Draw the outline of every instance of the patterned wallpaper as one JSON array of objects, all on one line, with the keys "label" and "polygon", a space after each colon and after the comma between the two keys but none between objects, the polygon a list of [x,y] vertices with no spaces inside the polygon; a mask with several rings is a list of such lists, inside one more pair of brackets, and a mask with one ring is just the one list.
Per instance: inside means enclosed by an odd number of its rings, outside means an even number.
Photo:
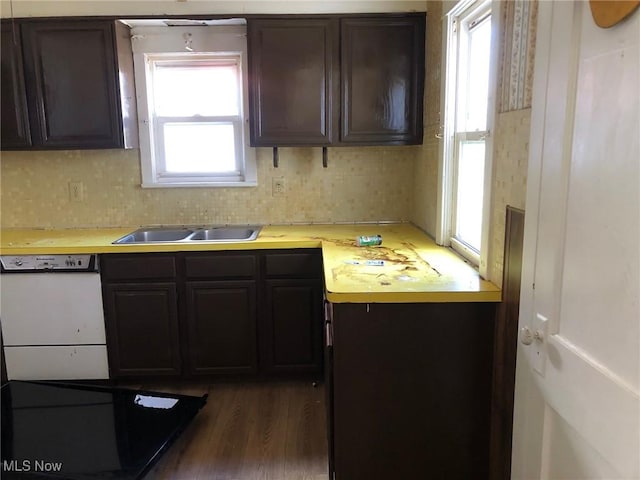
[{"label": "patterned wallpaper", "polygon": [[415,165],[413,192],[414,192],[412,222],[434,237],[436,228],[438,183],[439,141],[435,135],[440,133],[441,117],[440,97],[441,91],[442,28],[443,2],[429,0],[427,4],[428,11],[427,16],[425,62],[426,67],[425,82],[424,111],[424,139],[422,151]]},{"label": "patterned wallpaper", "polygon": [[532,96],[538,5],[538,0],[510,0],[501,2],[501,9],[503,30],[500,34],[501,60],[498,85],[497,106],[498,112],[494,128],[494,140],[490,238],[488,274],[489,279],[501,286],[504,258],[504,242],[506,209],[507,205],[525,210]]},{"label": "patterned wallpaper", "polygon": [[532,95],[533,74],[538,6],[538,0],[512,0],[501,2],[502,24],[504,28],[500,35],[503,48],[501,58],[498,93],[498,112],[506,112],[531,107]]},{"label": "patterned wallpaper", "polygon": [[[363,147],[359,148],[330,148],[328,169],[322,168],[321,148],[280,148],[280,168],[273,168],[271,149],[257,149],[258,187],[230,188],[169,188],[141,189],[139,150],[3,152],[0,164],[1,182],[1,227],[37,227],[52,228],[132,226],[156,224],[201,224],[206,223],[243,224],[251,223],[270,224],[301,222],[344,222],[390,220],[405,221],[410,219],[413,196],[413,179],[414,163],[421,147]],[[80,202],[70,202],[68,184],[73,180],[84,184],[84,199]],[[272,196],[272,178],[284,178],[286,194],[280,196]]]},{"label": "patterned wallpaper", "polygon": [[531,109],[522,109],[498,114],[496,120],[494,140],[494,154],[493,159],[494,165],[492,187],[491,220],[490,246],[487,272],[489,279],[497,285],[501,285],[504,260],[504,242],[506,211],[507,205],[525,210],[530,128]]}]

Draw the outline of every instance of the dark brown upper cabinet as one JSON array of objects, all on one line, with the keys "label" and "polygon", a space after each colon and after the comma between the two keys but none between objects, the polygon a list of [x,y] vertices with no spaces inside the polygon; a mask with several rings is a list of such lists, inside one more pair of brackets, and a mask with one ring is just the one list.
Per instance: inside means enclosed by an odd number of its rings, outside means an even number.
[{"label": "dark brown upper cabinet", "polygon": [[251,140],[252,146],[294,146],[401,145],[422,143],[422,124],[424,76],[425,13],[413,14],[400,14],[274,18],[252,19],[248,22]]},{"label": "dark brown upper cabinet", "polygon": [[1,110],[1,120],[0,124],[2,149],[25,148],[31,146],[31,139],[27,109],[27,102],[24,81],[21,42],[20,32],[17,26],[9,22],[4,22],[0,25],[1,37],[1,50],[0,54],[1,70],[0,96]]},{"label": "dark brown upper cabinet", "polygon": [[341,123],[340,142],[347,144],[375,145],[384,144],[421,144],[423,135],[422,119],[423,115],[425,16],[401,17],[342,18],[341,23]]},{"label": "dark brown upper cabinet", "polygon": [[[37,149],[95,149],[132,147],[137,141],[133,64],[128,28],[119,22],[107,20],[92,21],[82,20],[26,20],[14,23],[20,30],[21,50],[15,41],[11,42],[16,60],[11,78],[19,82],[24,71],[24,85],[13,87],[15,91],[22,87],[26,93],[27,113],[13,106],[6,106],[3,86],[2,124],[6,118],[20,117],[23,122],[28,122],[24,142],[18,144],[12,141],[15,132],[11,122],[7,131],[2,130],[2,149],[32,148]],[[3,58],[5,53],[5,34],[3,29]],[[4,81],[6,65],[3,59],[2,65]],[[22,106],[13,94],[13,103]]]},{"label": "dark brown upper cabinet", "polygon": [[257,146],[330,145],[333,140],[333,101],[337,94],[335,78],[337,73],[338,23],[335,19],[294,18],[290,19],[261,19],[251,20],[248,25],[250,82],[251,144]]}]

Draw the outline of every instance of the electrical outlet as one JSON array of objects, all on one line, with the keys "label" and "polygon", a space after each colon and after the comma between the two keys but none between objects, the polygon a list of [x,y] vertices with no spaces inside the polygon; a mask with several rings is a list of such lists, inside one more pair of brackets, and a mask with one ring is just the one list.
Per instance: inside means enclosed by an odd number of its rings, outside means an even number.
[{"label": "electrical outlet", "polygon": [[72,181],[68,183],[69,191],[69,200],[72,202],[81,202],[84,200],[83,183],[78,181]]},{"label": "electrical outlet", "polygon": [[275,196],[281,196],[285,194],[285,182],[283,177],[279,177],[281,178],[273,178],[272,181],[272,195]]}]

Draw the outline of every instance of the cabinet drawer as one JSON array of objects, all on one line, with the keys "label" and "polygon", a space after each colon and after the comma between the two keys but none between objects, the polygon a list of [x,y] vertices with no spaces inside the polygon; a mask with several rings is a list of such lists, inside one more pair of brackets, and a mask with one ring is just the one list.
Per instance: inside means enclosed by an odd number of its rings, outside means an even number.
[{"label": "cabinet drawer", "polygon": [[237,254],[233,255],[219,254],[214,255],[195,255],[185,257],[185,270],[187,278],[250,278],[255,276],[257,272],[256,256],[252,254]]},{"label": "cabinet drawer", "polygon": [[267,277],[302,277],[319,278],[322,274],[322,260],[319,252],[295,253],[288,253],[279,253],[267,254],[265,257],[265,272]]},{"label": "cabinet drawer", "polygon": [[114,255],[101,256],[101,266],[103,278],[110,280],[119,280],[150,279],[157,280],[175,278],[176,274],[175,260],[173,256],[150,256],[138,254],[134,256]]}]

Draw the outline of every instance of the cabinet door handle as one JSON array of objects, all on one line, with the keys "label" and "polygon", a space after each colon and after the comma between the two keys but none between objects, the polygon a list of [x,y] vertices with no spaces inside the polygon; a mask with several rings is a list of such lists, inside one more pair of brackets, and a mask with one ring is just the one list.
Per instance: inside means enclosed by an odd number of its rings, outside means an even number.
[{"label": "cabinet door handle", "polygon": [[332,347],[333,345],[333,331],[332,324],[330,321],[326,321],[325,324],[325,338],[326,346],[328,347]]},{"label": "cabinet door handle", "polygon": [[324,303],[324,320],[328,322],[331,322],[333,317],[332,305],[329,301],[325,300]]}]

